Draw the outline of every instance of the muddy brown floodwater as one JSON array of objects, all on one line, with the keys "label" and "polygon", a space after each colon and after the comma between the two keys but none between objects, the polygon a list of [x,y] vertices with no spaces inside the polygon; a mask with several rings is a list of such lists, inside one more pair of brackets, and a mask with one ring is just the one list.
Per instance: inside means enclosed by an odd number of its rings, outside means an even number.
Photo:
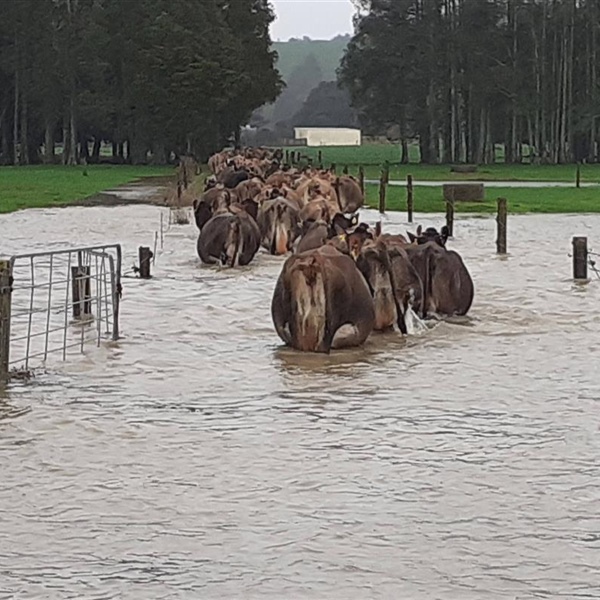
[{"label": "muddy brown floodwater", "polygon": [[[572,235],[587,235],[600,248],[600,215],[510,217],[508,260],[494,256],[495,223],[492,218],[460,218],[451,246],[461,252],[475,280],[476,296],[470,319],[438,326],[404,341],[396,335],[373,336],[364,348],[321,357],[282,349],[270,320],[270,298],[283,260],[260,254],[252,266],[235,271],[201,267],[196,256],[194,225],[170,229],[150,282],[125,279],[121,323],[123,338],[116,347],[95,349],[54,364],[29,383],[14,383],[0,398],[0,598],[131,598],[450,599],[600,598],[600,281],[577,287],[571,282],[570,245]],[[99,242],[122,242],[127,270],[135,261],[138,245],[152,245],[162,208],[147,206],[29,210],[1,217],[0,254]],[[443,224],[440,215],[418,216],[423,226]],[[385,222],[387,230],[404,231],[400,215]]]}]

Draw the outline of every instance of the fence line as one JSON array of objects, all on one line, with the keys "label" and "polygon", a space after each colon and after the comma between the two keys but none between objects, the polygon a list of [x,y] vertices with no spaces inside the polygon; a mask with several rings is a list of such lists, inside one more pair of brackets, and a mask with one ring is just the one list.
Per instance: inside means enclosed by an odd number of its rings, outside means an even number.
[{"label": "fence line", "polygon": [[2,263],[8,266],[11,286],[3,288],[0,316],[0,336],[5,338],[4,350],[0,350],[0,378],[10,370],[28,372],[57,354],[65,361],[70,350],[77,347],[81,353],[88,344],[99,346],[103,340],[119,339],[119,308],[121,293],[121,270],[122,254],[120,245],[103,245],[15,255]]}]

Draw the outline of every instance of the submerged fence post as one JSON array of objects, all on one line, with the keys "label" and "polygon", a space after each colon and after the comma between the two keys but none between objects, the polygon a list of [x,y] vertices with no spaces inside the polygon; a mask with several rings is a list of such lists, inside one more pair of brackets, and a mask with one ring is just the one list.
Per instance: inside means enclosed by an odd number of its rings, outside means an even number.
[{"label": "submerged fence post", "polygon": [[151,279],[150,264],[153,254],[150,248],[141,246],[139,249],[139,266],[140,278],[145,279]]},{"label": "submerged fence post", "polygon": [[7,260],[0,260],[0,382],[8,380],[9,366],[10,342],[11,307],[12,287],[12,263]]},{"label": "submerged fence post", "polygon": [[386,198],[387,188],[389,180],[389,163],[386,161],[382,169],[381,174],[380,180],[379,199],[379,211],[382,215],[386,210]]},{"label": "submerged fence post", "polygon": [[92,314],[91,303],[91,273],[90,266],[73,266],[71,269],[72,295],[73,299],[73,318],[80,319],[82,315],[87,316]]},{"label": "submerged fence post", "polygon": [[446,201],[446,225],[448,229],[448,234],[450,238],[454,237],[454,199],[455,201],[454,188],[453,190],[451,199]]},{"label": "submerged fence post", "polygon": [[588,265],[588,254],[587,237],[574,237],[572,242],[573,244],[573,276],[575,280],[588,280],[588,273],[587,269]]},{"label": "submerged fence post", "polygon": [[507,200],[504,198],[498,198],[497,203],[497,240],[496,242],[498,254],[507,254]]},{"label": "submerged fence post", "polygon": [[409,174],[407,176],[407,203],[408,223],[413,223],[414,200],[413,175]]},{"label": "submerged fence post", "polygon": [[318,150],[318,162],[321,166],[322,169],[323,160],[322,151],[322,150]]}]

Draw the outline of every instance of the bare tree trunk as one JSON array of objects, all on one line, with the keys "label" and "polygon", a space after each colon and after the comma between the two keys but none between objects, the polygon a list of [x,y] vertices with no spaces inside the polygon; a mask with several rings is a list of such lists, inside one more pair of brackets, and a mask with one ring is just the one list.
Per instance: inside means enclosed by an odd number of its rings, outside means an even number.
[{"label": "bare tree trunk", "polygon": [[62,137],[63,147],[61,161],[63,165],[67,165],[70,151],[69,148],[70,144],[69,123],[68,116],[65,111],[63,118],[62,130],[63,128]]},{"label": "bare tree trunk", "polygon": [[21,116],[20,139],[20,164],[27,165],[30,163],[29,151],[28,128],[28,103],[22,93],[21,98]]},{"label": "bare tree trunk", "polygon": [[75,101],[72,93],[70,100],[70,111],[69,109],[70,117],[69,129],[70,131],[70,145],[67,164],[72,165],[76,165],[78,161],[77,142],[77,134],[75,114]]},{"label": "bare tree trunk", "polygon": [[15,48],[17,53],[15,73],[14,105],[13,126],[13,164],[16,165],[20,164],[19,151],[19,115],[20,93],[20,71],[18,51],[17,38],[15,33]]},{"label": "bare tree trunk", "polygon": [[51,118],[46,119],[44,141],[45,150],[44,153],[44,163],[49,164],[53,164],[55,156],[54,139],[54,123]]}]

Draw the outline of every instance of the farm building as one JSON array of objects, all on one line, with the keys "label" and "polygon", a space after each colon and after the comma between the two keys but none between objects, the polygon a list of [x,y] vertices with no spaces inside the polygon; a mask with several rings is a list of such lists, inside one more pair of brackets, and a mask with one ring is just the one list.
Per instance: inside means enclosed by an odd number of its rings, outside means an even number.
[{"label": "farm building", "polygon": [[361,146],[361,130],[348,128],[327,128],[299,127],[295,129],[295,140],[306,140],[306,145],[310,147],[321,146]]}]

